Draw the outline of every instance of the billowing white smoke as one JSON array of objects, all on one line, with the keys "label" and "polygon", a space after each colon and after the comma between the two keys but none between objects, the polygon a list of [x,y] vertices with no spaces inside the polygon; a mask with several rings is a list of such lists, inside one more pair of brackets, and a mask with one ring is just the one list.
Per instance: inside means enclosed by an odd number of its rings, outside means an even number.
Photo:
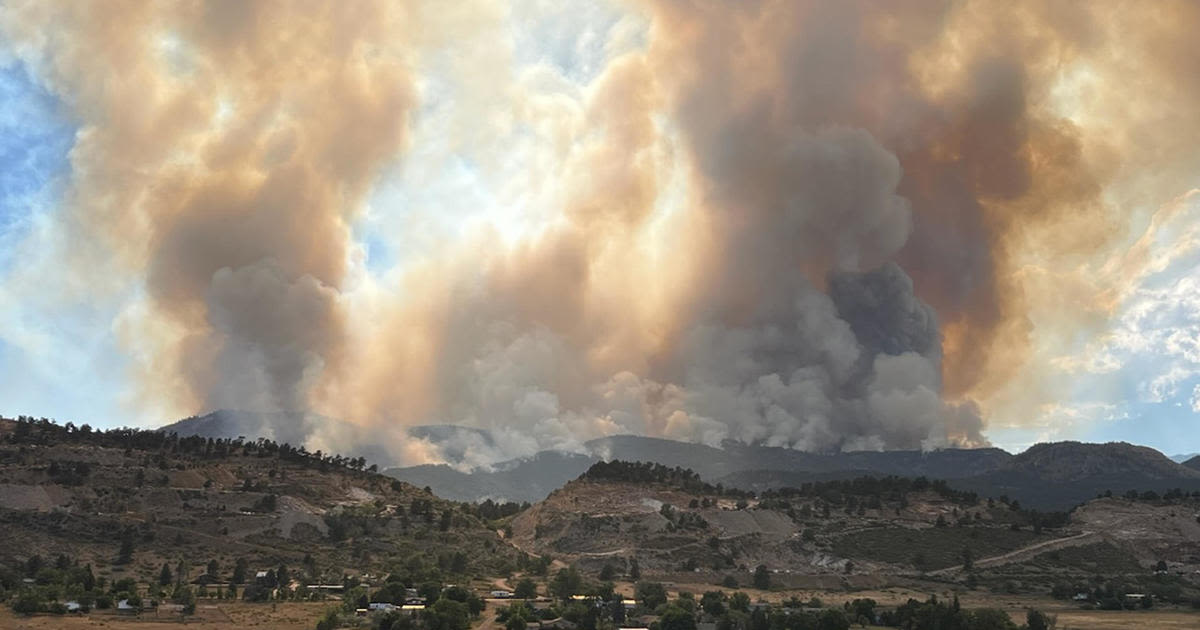
[{"label": "billowing white smoke", "polygon": [[[717,445],[726,439],[809,450],[908,449],[985,445],[979,411],[972,405],[953,405],[942,401],[941,338],[934,310],[915,296],[912,279],[893,262],[868,271],[852,271],[860,262],[884,260],[904,245],[911,223],[909,204],[895,192],[900,176],[897,160],[860,129],[832,128],[812,134],[800,132],[771,168],[781,170],[766,181],[786,183],[767,192],[735,177],[728,189],[715,191],[707,218],[717,237],[705,246],[702,280],[678,318],[686,323],[658,353],[643,359],[644,368],[603,372],[589,356],[595,348],[521,308],[520,296],[483,291],[456,305],[454,312],[469,314],[449,325],[454,334],[446,381],[442,421],[489,428],[503,435],[519,434],[533,439],[507,440],[508,455],[524,455],[538,448],[577,450],[585,439],[614,434],[646,434]],[[802,272],[805,261],[826,260],[842,270],[828,275],[828,293],[813,286]],[[463,451],[457,439],[444,445]]]},{"label": "billowing white smoke", "polygon": [[[132,295],[120,319],[141,398],[189,412],[221,407],[269,411],[270,434],[317,447],[409,463],[450,459],[476,465],[551,448],[576,450],[589,438],[629,432],[717,444],[728,439],[813,450],[911,448],[985,444],[978,409],[944,401],[942,360],[958,362],[947,378],[984,369],[997,329],[1024,341],[1011,300],[1005,231],[1024,220],[1056,235],[1046,214],[1067,218],[1097,196],[1071,124],[1042,102],[1052,70],[1028,61],[1070,56],[1044,53],[1040,13],[1021,14],[1030,35],[993,33],[990,3],[949,3],[892,11],[876,3],[796,2],[689,5],[650,1],[636,9],[646,26],[635,38],[614,25],[600,72],[579,90],[506,65],[511,24],[492,7],[362,2],[352,12],[335,3],[10,3],[0,10],[4,39],[71,106],[81,125],[65,207],[57,220],[75,286]],[[357,231],[380,176],[429,156],[411,146],[431,139],[428,111],[445,88],[465,97],[448,152],[463,151],[477,170],[516,176],[521,193],[506,199],[540,225],[500,245],[475,232],[381,273],[365,271]],[[488,430],[411,437],[409,426],[454,423]],[[938,319],[919,291],[958,333],[944,354]],[[432,68],[460,74],[442,84],[421,73]],[[978,374],[959,382],[952,395],[969,394]]]}]

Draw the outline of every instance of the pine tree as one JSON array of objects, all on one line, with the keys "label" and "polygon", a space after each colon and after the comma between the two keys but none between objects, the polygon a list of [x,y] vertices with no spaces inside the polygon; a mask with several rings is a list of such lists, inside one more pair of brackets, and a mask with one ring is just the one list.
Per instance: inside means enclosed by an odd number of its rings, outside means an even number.
[{"label": "pine tree", "polygon": [[85,591],[91,591],[96,585],[96,579],[93,572],[91,563],[90,563],[85,566],[84,571],[82,585]]},{"label": "pine tree", "polygon": [[123,537],[116,562],[118,564],[129,564],[132,560],[134,549],[134,544],[132,536],[127,534]]},{"label": "pine tree", "polygon": [[310,578],[316,578],[318,572],[315,560],[310,554],[307,554],[303,560],[305,570]]},{"label": "pine tree", "polygon": [[756,569],[753,578],[753,583],[756,589],[767,590],[770,588],[770,571],[763,565],[759,565]]},{"label": "pine tree", "polygon": [[171,584],[173,580],[173,577],[168,563],[163,562],[158,581],[161,586],[165,586]]},{"label": "pine tree", "polygon": [[241,584],[245,582],[247,569],[248,568],[247,561],[243,558],[237,558],[231,579],[231,584]]},{"label": "pine tree", "polygon": [[291,581],[291,576],[286,564],[281,564],[276,571],[276,577],[280,587],[288,587]]}]

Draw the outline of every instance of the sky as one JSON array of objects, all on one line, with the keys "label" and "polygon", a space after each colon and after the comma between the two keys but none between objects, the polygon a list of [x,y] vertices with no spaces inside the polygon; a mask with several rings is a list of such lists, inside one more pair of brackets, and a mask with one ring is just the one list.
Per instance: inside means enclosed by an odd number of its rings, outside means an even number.
[{"label": "sky", "polygon": [[1015,452],[1041,440],[1129,441],[1174,454],[1200,451],[1200,101],[1200,9],[1187,2],[1003,3],[591,2],[233,3],[195,1],[167,4],[7,2],[0,8],[0,334],[0,414],[42,416],[98,426],[152,426],[221,408],[281,413],[273,430],[340,451],[382,441],[396,464],[440,460],[436,446],[407,437],[406,426],[447,423],[490,429],[498,441],[471,451],[480,463],[622,432],[718,444],[726,438],[816,451],[997,445]]}]

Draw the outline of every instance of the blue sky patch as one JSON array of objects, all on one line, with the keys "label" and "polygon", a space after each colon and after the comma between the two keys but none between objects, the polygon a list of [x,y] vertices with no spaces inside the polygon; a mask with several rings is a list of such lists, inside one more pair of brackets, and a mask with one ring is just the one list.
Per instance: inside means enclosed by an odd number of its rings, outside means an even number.
[{"label": "blue sky patch", "polygon": [[53,207],[53,200],[57,195],[55,182],[69,170],[68,154],[73,144],[75,130],[63,113],[57,98],[43,89],[31,80],[23,64],[13,64],[0,69],[0,268],[6,266],[12,249],[27,233],[33,215],[41,210]]}]

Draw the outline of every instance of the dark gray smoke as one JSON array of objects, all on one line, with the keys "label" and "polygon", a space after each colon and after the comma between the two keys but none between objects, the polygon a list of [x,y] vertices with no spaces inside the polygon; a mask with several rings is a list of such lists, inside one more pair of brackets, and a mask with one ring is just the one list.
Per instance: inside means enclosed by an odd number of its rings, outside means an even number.
[{"label": "dark gray smoke", "polygon": [[870,355],[884,354],[895,355],[911,352],[935,359],[940,356],[941,343],[936,314],[932,307],[915,297],[912,279],[896,263],[888,263],[875,270],[864,273],[837,272],[829,277],[829,294],[837,309],[839,317],[849,324],[859,343]]},{"label": "dark gray smoke", "polygon": [[922,448],[985,444],[978,409],[944,403],[941,394],[940,336],[932,309],[914,295],[912,281],[897,265],[889,263],[868,272],[836,272],[831,278],[829,296],[799,281],[791,286],[786,303],[752,325],[730,326],[711,321],[698,324],[685,335],[679,358],[683,375],[674,410],[660,413],[676,418],[667,435],[686,429],[692,431],[674,436],[713,442],[714,434],[746,442],[821,451],[893,448]]}]

